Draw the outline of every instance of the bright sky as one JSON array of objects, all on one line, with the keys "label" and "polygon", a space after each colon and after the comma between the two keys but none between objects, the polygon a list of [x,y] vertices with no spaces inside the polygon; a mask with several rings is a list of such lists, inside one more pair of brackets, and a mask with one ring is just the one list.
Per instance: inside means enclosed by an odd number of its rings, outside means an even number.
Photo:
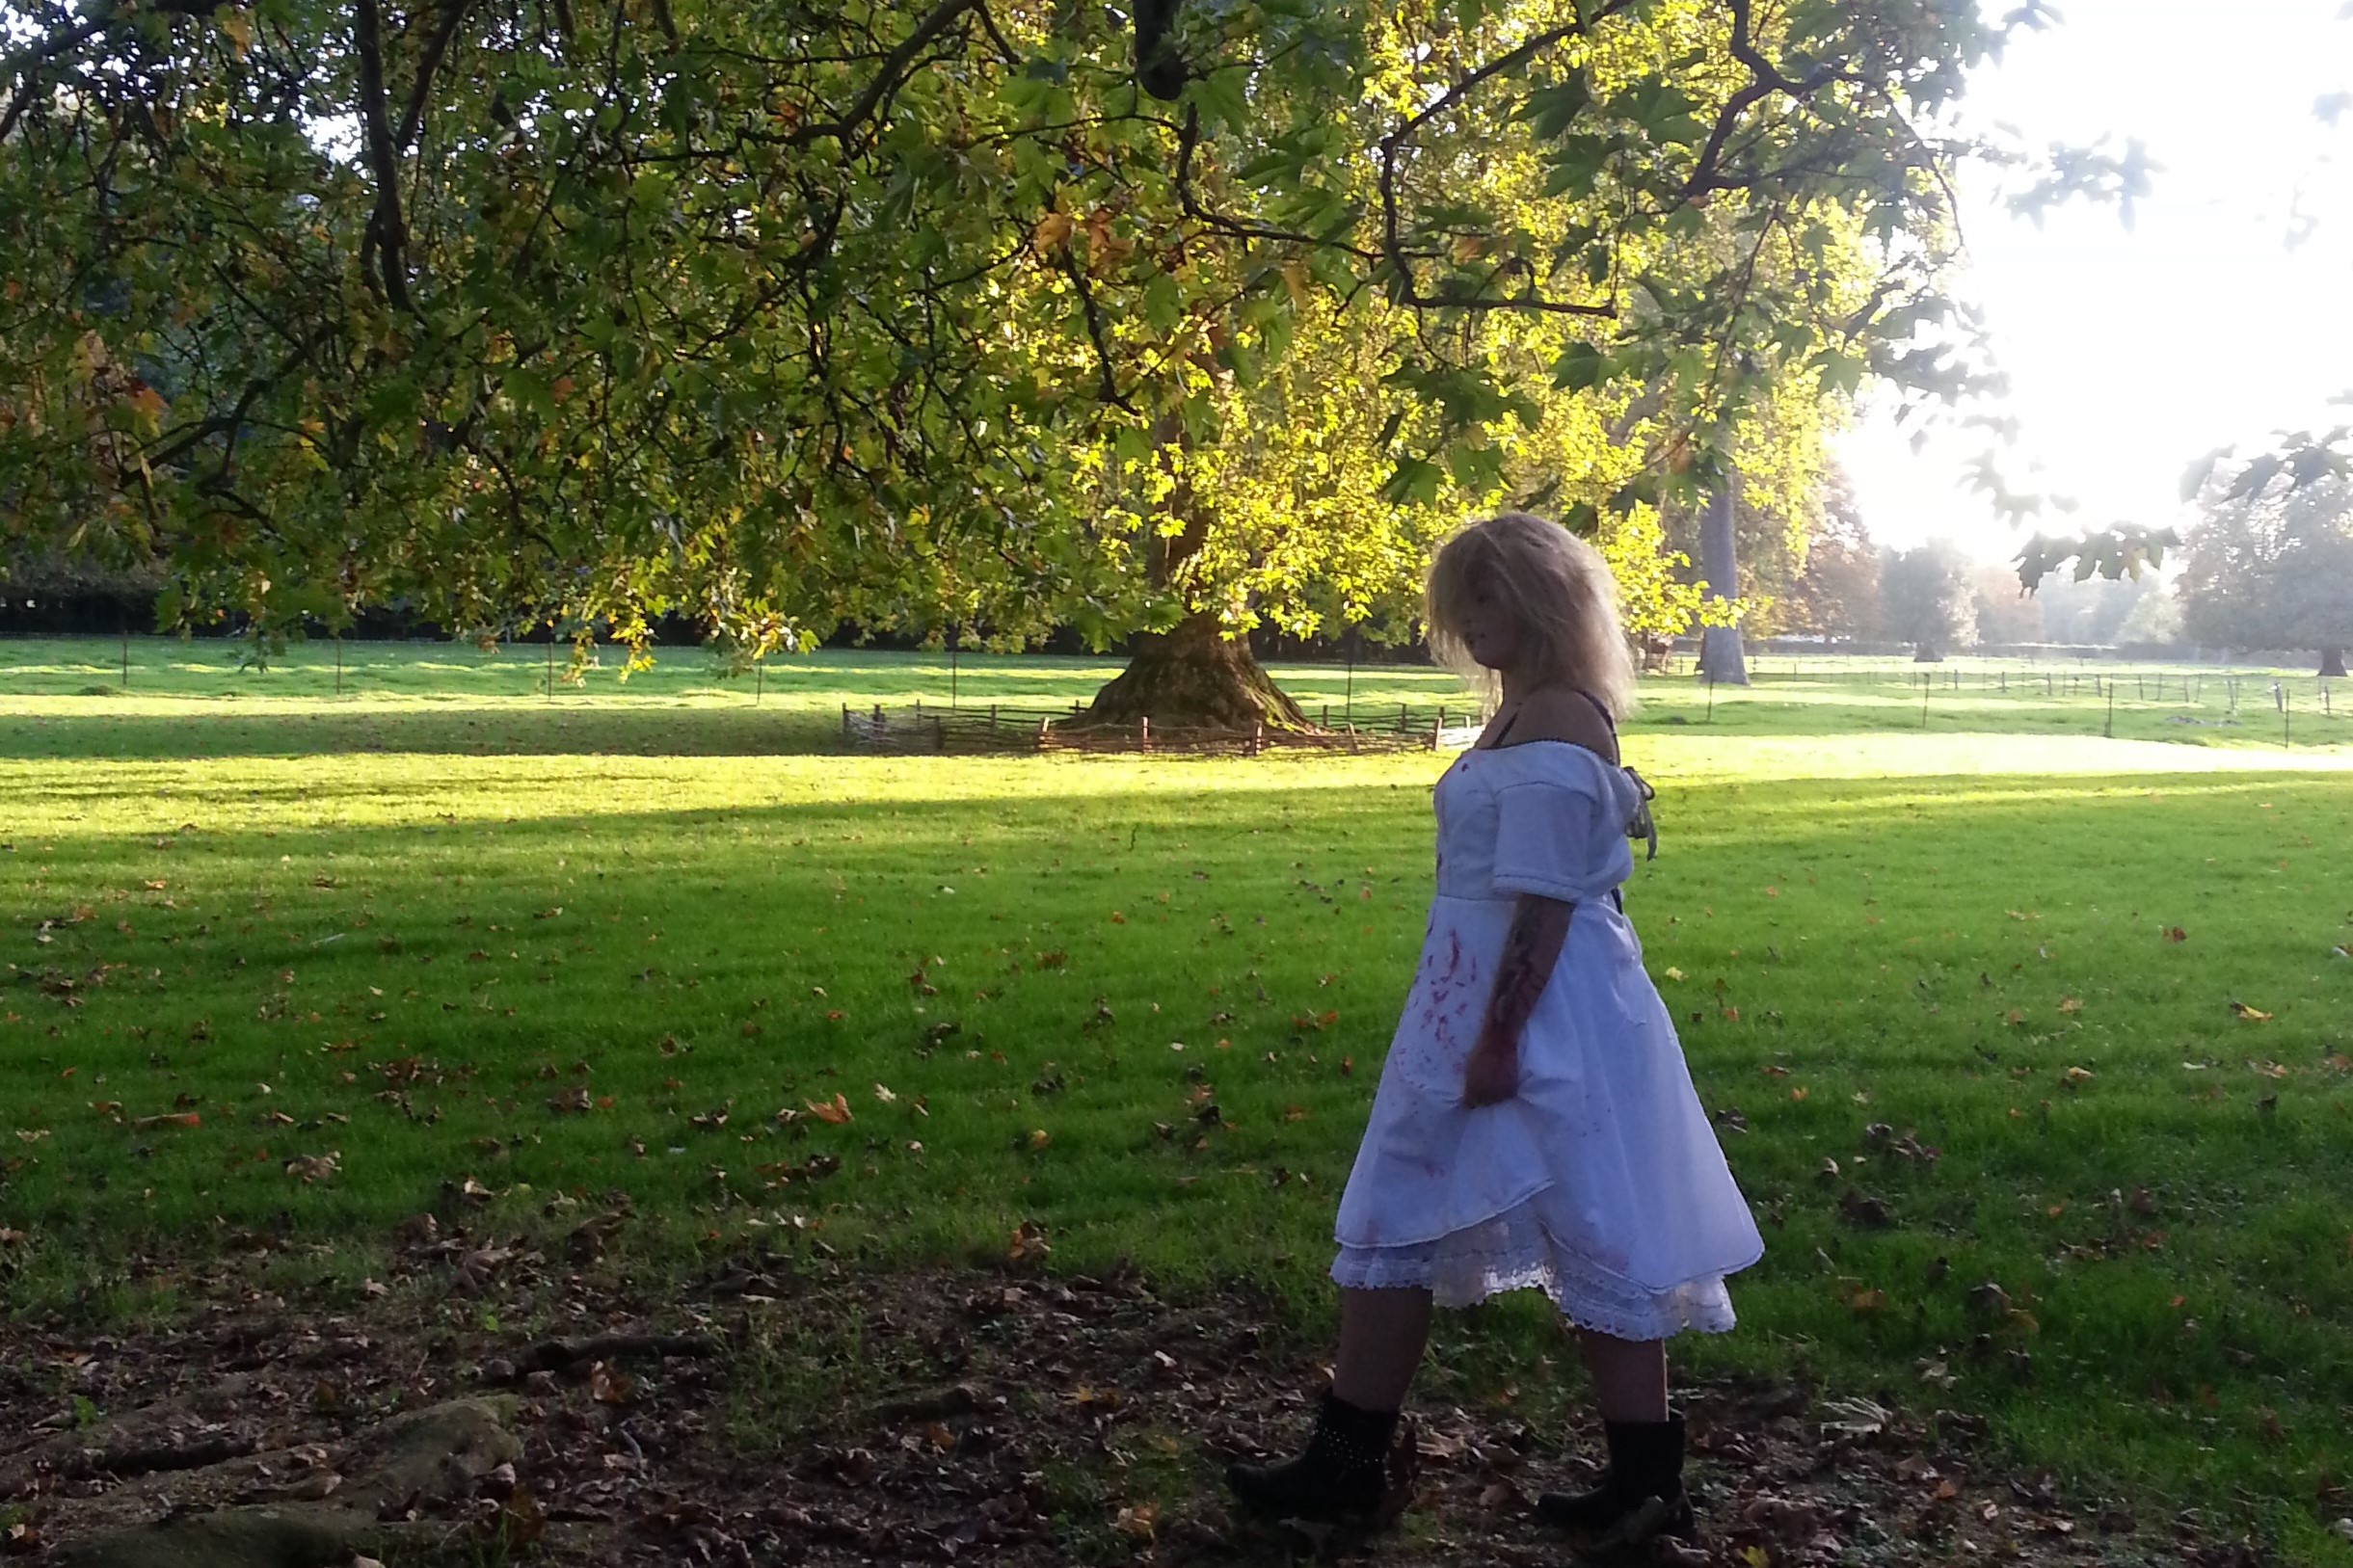
[{"label": "bright sky", "polygon": [[[2353,407],[2331,407],[2331,397],[2353,391],[2353,100],[2331,127],[2314,109],[2320,99],[2353,91],[2353,0],[2060,0],[2064,22],[2019,40],[1970,84],[1965,123],[1980,130],[2006,121],[2031,146],[2139,137],[2160,168],[2129,231],[2112,209],[2076,204],[2046,214],[2042,227],[2001,210],[1997,173],[1970,170],[1961,187],[1972,271],[1963,292],[1984,306],[2021,432],[2005,466],[2082,504],[2072,517],[2046,514],[2053,530],[2123,520],[2160,526],[2190,521],[2177,491],[2183,468],[2219,445],[2264,442],[2274,430],[2325,428],[2353,420]],[[1879,540],[1905,546],[1939,534],[1990,560],[2014,556],[2021,540],[1965,487],[1962,465],[1985,439],[1956,432],[1915,455],[1888,407],[1871,412],[1840,442],[1868,527]]]}]

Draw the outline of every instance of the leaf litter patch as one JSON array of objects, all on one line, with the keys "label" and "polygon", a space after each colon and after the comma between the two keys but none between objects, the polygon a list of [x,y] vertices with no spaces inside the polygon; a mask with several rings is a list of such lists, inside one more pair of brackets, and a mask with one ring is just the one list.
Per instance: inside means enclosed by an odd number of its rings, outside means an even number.
[{"label": "leaf litter patch", "polygon": [[[1569,1562],[1576,1555],[1529,1513],[1538,1491],[1591,1483],[1599,1422],[1581,1414],[1572,1432],[1537,1431],[1508,1412],[1418,1403],[1398,1467],[1403,1523],[1369,1539],[1303,1533],[1236,1516],[1217,1478],[1225,1462],[1302,1438],[1317,1391],[1317,1370],[1245,1291],[1165,1298],[1134,1275],[1047,1274],[1040,1238],[1000,1266],[888,1272],[856,1266],[805,1236],[780,1248],[756,1238],[683,1283],[654,1284],[606,1250],[628,1217],[615,1212],[544,1238],[417,1216],[396,1232],[385,1280],[305,1291],[282,1285],[300,1249],[254,1250],[147,1276],[176,1289],[186,1309],[170,1321],[99,1327],[58,1313],[0,1320],[0,1405],[22,1416],[0,1434],[0,1552],[15,1561],[104,1565],[220,1537],[256,1565],[542,1559],[582,1564],[1271,1562],[1318,1555],[1399,1564]],[[1685,1387],[1703,1542],[1612,1559],[1756,1568],[1843,1563],[2259,1564],[2259,1549],[2003,1467],[1978,1418],[1750,1381]]]}]

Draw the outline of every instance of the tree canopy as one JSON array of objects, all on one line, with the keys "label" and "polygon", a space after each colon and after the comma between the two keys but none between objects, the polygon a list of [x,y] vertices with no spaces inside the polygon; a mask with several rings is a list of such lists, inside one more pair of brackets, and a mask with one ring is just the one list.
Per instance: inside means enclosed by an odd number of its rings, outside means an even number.
[{"label": "tree canopy", "polygon": [[[798,646],[846,621],[1018,645],[1069,624],[1100,642],[1205,616],[1225,625],[1397,620],[1431,534],[1475,505],[1543,507],[1601,539],[1658,619],[1672,615],[1656,509],[1743,471],[1796,474],[1821,421],[1868,376],[1948,400],[1985,390],[1968,316],[1949,298],[1952,165],[1986,149],[1936,130],[1965,73],[2041,8],[1988,22],[1972,1],[1431,0],[1378,7],[1286,1],[1146,7],[1143,48],[1118,13],[1042,0],[939,0],[925,8],[773,0],[260,0],[249,8],[202,0],[10,0],[0,29],[0,526],[14,538],[174,568],[165,621],[241,611],[267,632],[396,599],[449,626],[491,634],[544,621],[638,637],[655,614],[694,616],[750,653]],[[2138,164],[2088,153],[2053,161],[2039,196],[2130,192]]]},{"label": "tree canopy", "polygon": [[1941,660],[1949,651],[1974,644],[1977,634],[1976,601],[1965,559],[1949,543],[1934,542],[1915,548],[1887,554],[1882,571],[1881,598],[1885,628],[1889,636],[1914,645],[1920,661]]},{"label": "tree canopy", "polygon": [[[2191,531],[2180,591],[2184,630],[2203,644],[2240,648],[2318,651],[2323,674],[2343,675],[2343,651],[2353,645],[2353,478],[2327,475],[2305,485],[2253,465],[2209,486],[2202,521]],[[2249,472],[2261,475],[2251,489],[2244,486]]]}]

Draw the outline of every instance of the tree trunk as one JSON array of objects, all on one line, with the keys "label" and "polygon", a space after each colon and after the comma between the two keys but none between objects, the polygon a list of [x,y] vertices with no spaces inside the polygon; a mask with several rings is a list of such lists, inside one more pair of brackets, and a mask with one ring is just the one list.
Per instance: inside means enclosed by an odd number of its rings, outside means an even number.
[{"label": "tree trunk", "polygon": [[1104,725],[1133,727],[1148,717],[1156,729],[1213,729],[1246,732],[1262,722],[1269,730],[1302,730],[1312,728],[1296,703],[1270,681],[1244,639],[1224,637],[1215,612],[1194,611],[1171,632],[1137,635],[1126,670],[1101,689],[1085,713],[1066,722],[1075,729]]},{"label": "tree trunk", "polygon": [[[1729,474],[1709,501],[1701,518],[1701,567],[1706,583],[1705,598],[1725,601],[1739,596],[1734,494],[1736,480]],[[1703,626],[1697,674],[1709,682],[1745,686],[1750,683],[1741,633],[1737,626]]]},{"label": "tree trunk", "polygon": [[1944,655],[1935,643],[1923,641],[1917,645],[1915,654],[1915,663],[1935,663],[1943,662]]},{"label": "tree trunk", "polygon": [[2348,676],[2342,648],[2331,647],[2321,651],[2320,666],[2317,673],[2319,677],[2340,678]]},{"label": "tree trunk", "polygon": [[[1224,637],[1217,613],[1190,602],[1187,616],[1168,633],[1139,633],[1131,644],[1129,667],[1099,691],[1088,710],[1064,722],[1073,729],[1106,726],[1134,727],[1148,718],[1156,728],[1219,730],[1247,732],[1262,723],[1270,730],[1311,730],[1302,710],[1263,672],[1245,639]],[[1185,567],[1204,545],[1209,523],[1181,478],[1167,504],[1188,522],[1179,536],[1152,540],[1146,564],[1154,587],[1186,590]],[[1188,439],[1180,420],[1168,414],[1155,432],[1164,449],[1180,449]]]}]

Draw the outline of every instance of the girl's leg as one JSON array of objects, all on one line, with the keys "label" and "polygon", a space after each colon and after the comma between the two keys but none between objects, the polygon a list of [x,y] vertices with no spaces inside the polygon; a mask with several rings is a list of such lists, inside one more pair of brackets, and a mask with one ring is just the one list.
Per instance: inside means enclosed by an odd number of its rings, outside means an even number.
[{"label": "girl's leg", "polygon": [[1580,1331],[1581,1345],[1600,1414],[1608,1422],[1654,1423],[1670,1419],[1665,1341],[1630,1342],[1589,1331]]},{"label": "girl's leg", "polygon": [[1549,1493],[1538,1498],[1537,1515],[1554,1524],[1621,1545],[1655,1533],[1690,1540],[1697,1527],[1681,1475],[1685,1442],[1683,1420],[1669,1409],[1665,1341],[1634,1342],[1581,1330],[1581,1345],[1606,1428],[1609,1468],[1599,1488],[1580,1494]]},{"label": "girl's leg", "polygon": [[1342,1290],[1341,1334],[1332,1388],[1320,1404],[1315,1430],[1303,1454],[1271,1464],[1238,1463],[1228,1468],[1228,1482],[1243,1504],[1266,1513],[1326,1519],[1377,1516],[1387,1496],[1387,1458],[1397,1430],[1403,1400],[1425,1349],[1431,1315],[1431,1297],[1428,1289],[1346,1289]]},{"label": "girl's leg", "polygon": [[1332,1391],[1341,1399],[1363,1411],[1398,1411],[1425,1351],[1432,1316],[1431,1294],[1425,1289],[1341,1289],[1341,1330]]}]

